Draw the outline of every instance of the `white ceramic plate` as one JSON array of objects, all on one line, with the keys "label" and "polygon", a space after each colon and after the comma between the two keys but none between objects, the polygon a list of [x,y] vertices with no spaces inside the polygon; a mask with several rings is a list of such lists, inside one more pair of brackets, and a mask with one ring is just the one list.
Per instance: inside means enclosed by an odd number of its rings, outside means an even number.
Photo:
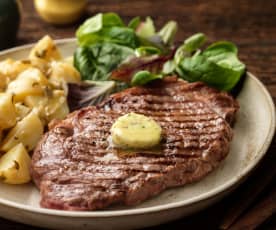
[{"label": "white ceramic plate", "polygon": [[[35,186],[32,184],[21,186],[15,186],[0,184],[0,216],[16,221],[32,225],[56,229],[128,229],[139,228],[159,224],[187,215],[204,208],[218,200],[235,188],[250,172],[258,163],[264,155],[272,139],[275,129],[275,107],[269,94],[261,82],[255,77],[252,74],[248,73],[243,89],[238,98],[241,108],[237,115],[237,121],[234,128],[234,138],[231,144],[231,149],[229,154],[225,161],[221,163],[220,167],[205,178],[199,182],[184,186],[180,188],[167,190],[160,195],[137,206],[133,207],[118,207],[103,211],[80,212],[51,210],[40,208],[39,203],[40,198],[39,193]],[[7,58],[23,59],[27,57],[31,45],[28,45],[8,50],[0,53],[0,60]],[[69,39],[56,41],[64,56],[68,56],[72,55],[75,48],[75,40]]]}]

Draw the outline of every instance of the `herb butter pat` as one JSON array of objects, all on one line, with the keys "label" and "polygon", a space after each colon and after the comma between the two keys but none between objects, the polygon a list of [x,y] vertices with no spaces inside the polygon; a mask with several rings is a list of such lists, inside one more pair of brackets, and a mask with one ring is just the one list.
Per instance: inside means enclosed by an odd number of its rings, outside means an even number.
[{"label": "herb butter pat", "polygon": [[143,148],[141,149],[150,148],[156,146],[160,142],[161,138],[161,133],[162,129],[153,119],[140,114],[133,113],[129,113],[118,118],[114,124],[112,125],[111,130],[112,140],[114,145],[123,148]]}]

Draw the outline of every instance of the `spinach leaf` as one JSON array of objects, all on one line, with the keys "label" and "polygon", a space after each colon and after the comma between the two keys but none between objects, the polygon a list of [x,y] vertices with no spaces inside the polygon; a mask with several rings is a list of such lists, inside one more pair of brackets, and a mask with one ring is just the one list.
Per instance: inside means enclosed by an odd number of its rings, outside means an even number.
[{"label": "spinach leaf", "polygon": [[164,44],[168,45],[172,45],[174,40],[175,34],[176,34],[178,25],[177,24],[175,21],[168,21],[157,34],[161,37]]},{"label": "spinach leaf", "polygon": [[238,50],[236,46],[232,43],[227,41],[220,41],[213,43],[204,50],[204,52],[205,56],[209,56],[218,55],[224,53],[229,52],[233,53],[237,55],[238,54]]},{"label": "spinach leaf", "polygon": [[176,68],[176,64],[174,60],[172,59],[173,60],[168,60],[168,61],[164,63],[162,71],[163,74],[168,75],[172,74],[174,73]]},{"label": "spinach leaf", "polygon": [[76,33],[78,39],[81,39],[82,37],[83,36],[92,34],[98,32],[104,28],[107,28],[115,26],[119,27],[123,27],[125,25],[124,24],[121,19],[117,14],[113,13],[108,13],[102,14],[104,13],[100,13],[86,20],[79,28]]},{"label": "spinach leaf", "polygon": [[122,45],[127,46],[132,48],[136,48],[138,45],[138,40],[135,34],[132,30],[128,28],[118,27],[112,27],[110,28],[105,28],[100,31],[100,32],[83,37],[83,38],[80,45],[85,46],[97,43],[104,42],[108,42]]},{"label": "spinach leaf", "polygon": [[183,78],[189,81],[202,81],[221,90],[230,91],[238,82],[240,78],[245,71],[245,65],[239,60],[237,55],[238,51],[237,47],[231,42],[222,41],[216,42],[212,44],[203,51],[198,50],[202,46],[206,39],[205,35],[201,33],[198,33],[185,40],[183,45],[178,49],[174,57],[174,61],[177,67],[176,68],[177,73]]},{"label": "spinach leaf", "polygon": [[90,45],[101,42],[108,42],[122,45],[134,48],[138,46],[139,42],[134,30],[125,26],[121,19],[117,14],[111,13],[102,14],[100,13],[84,22],[77,31],[77,36],[80,46],[85,46]]},{"label": "spinach leaf", "polygon": [[202,33],[198,33],[196,34],[195,34],[186,39],[184,42],[183,48],[188,52],[192,52],[197,50],[198,49],[204,44],[206,40],[206,36]]},{"label": "spinach leaf", "polygon": [[223,42],[218,42],[214,43],[207,48],[202,54],[204,56],[208,58],[208,60],[212,61],[223,67],[228,68],[230,68],[240,73],[241,74],[243,73],[245,69],[245,65],[241,62],[240,61],[237,56],[238,51],[236,46],[232,43],[231,42],[221,41]]},{"label": "spinach leaf", "polygon": [[165,54],[169,53],[172,49],[173,43],[174,38],[177,31],[177,23],[174,21],[170,21],[163,26],[160,31],[156,33],[154,25],[151,19],[147,17],[147,20],[139,25],[136,31],[137,34],[139,39],[140,45],[140,46],[144,46],[156,48],[160,50],[160,53]]},{"label": "spinach leaf", "polygon": [[138,48],[135,51],[135,53],[137,57],[146,56],[157,54],[161,54],[161,50],[155,47],[151,46],[142,46]]},{"label": "spinach leaf", "polygon": [[140,17],[135,17],[132,19],[131,20],[128,24],[128,27],[134,30],[136,30],[141,22]]},{"label": "spinach leaf", "polygon": [[109,43],[98,43],[91,45],[77,48],[74,55],[74,64],[81,74],[83,80],[87,80],[102,81],[108,79],[108,74],[113,70],[123,61],[130,56],[134,55],[134,51],[130,48],[115,44]]},{"label": "spinach leaf", "polygon": [[219,42],[212,45],[200,54],[194,55],[193,57],[189,57],[183,58],[177,67],[176,72],[183,78],[189,81],[202,81],[221,90],[228,91],[230,90],[237,84],[245,70],[245,65],[238,60],[237,53],[237,48],[231,43],[223,43]]},{"label": "spinach leaf", "polygon": [[149,17],[147,17],[145,21],[140,23],[136,30],[136,33],[139,37],[144,38],[148,38],[154,35],[155,35],[156,31],[155,33],[155,28],[153,20]]},{"label": "spinach leaf", "polygon": [[156,74],[150,73],[150,72],[146,70],[142,70],[142,71],[137,72],[133,77],[131,81],[131,85],[134,86],[140,85],[144,85],[154,80],[158,79],[162,79],[164,77],[160,74]]},{"label": "spinach leaf", "polygon": [[233,43],[224,41],[220,41],[212,44],[207,49],[202,52],[202,55],[208,58],[208,60],[214,62],[218,65],[222,67],[232,69],[242,75],[245,70],[245,66],[238,58],[237,53],[238,55],[238,50],[236,46]]},{"label": "spinach leaf", "polygon": [[206,39],[206,37],[205,35],[201,33],[198,33],[191,36],[184,41],[183,45],[180,46],[177,50],[175,54],[174,59],[177,65],[183,58],[188,57],[192,55],[192,52],[197,51],[204,43]]},{"label": "spinach leaf", "polygon": [[144,38],[138,36],[140,45],[140,47],[152,47],[160,50],[160,53],[165,54],[166,54],[171,51],[170,50],[163,42],[161,37],[158,35],[154,35],[154,36],[147,38],[148,39]]}]

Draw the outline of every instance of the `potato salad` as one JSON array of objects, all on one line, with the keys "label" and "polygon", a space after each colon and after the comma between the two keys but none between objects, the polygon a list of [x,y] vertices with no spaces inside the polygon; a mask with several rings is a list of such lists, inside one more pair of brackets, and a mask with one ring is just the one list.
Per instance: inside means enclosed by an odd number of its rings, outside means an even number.
[{"label": "potato salad", "polygon": [[29,169],[31,160],[29,155],[35,147],[42,135],[48,123],[55,119],[63,119],[69,112],[67,101],[67,83],[79,83],[81,79],[79,72],[74,68],[72,63],[62,57],[59,51],[53,41],[49,36],[45,36],[33,47],[27,59],[23,60],[19,60],[7,59],[0,62],[0,161],[0,178],[3,182],[11,184],[20,184],[29,182],[31,179]]}]

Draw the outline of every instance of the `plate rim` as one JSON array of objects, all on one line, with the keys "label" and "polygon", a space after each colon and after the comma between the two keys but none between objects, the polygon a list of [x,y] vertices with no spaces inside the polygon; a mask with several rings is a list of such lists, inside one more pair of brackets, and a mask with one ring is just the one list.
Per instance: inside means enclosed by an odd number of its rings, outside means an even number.
[{"label": "plate rim", "polygon": [[[265,141],[262,145],[259,152],[258,156],[255,158],[253,163],[246,166],[243,170],[238,176],[234,177],[223,184],[206,193],[187,199],[188,200],[174,202],[167,204],[162,204],[151,207],[147,207],[134,209],[120,210],[112,210],[104,211],[106,210],[94,211],[68,211],[48,209],[39,207],[33,207],[29,205],[21,204],[14,201],[10,201],[0,197],[0,205],[8,206],[8,207],[30,212],[38,214],[43,214],[53,216],[68,217],[72,218],[76,217],[77,218],[81,217],[86,218],[97,217],[106,218],[120,216],[143,215],[143,214],[159,212],[191,205],[206,200],[215,196],[229,189],[248,175],[259,163],[266,153],[272,141],[275,131],[276,124],[275,113],[275,106],[272,98],[265,86],[256,76],[249,72],[247,72],[247,76],[253,79],[255,82],[261,89],[269,106],[270,112],[271,121],[271,125]],[[0,51],[0,61],[2,56],[10,53],[22,50],[31,48],[36,43],[28,44]],[[76,38],[66,38],[64,39],[59,39],[55,40],[55,44],[61,45],[67,43],[76,43]]]}]

